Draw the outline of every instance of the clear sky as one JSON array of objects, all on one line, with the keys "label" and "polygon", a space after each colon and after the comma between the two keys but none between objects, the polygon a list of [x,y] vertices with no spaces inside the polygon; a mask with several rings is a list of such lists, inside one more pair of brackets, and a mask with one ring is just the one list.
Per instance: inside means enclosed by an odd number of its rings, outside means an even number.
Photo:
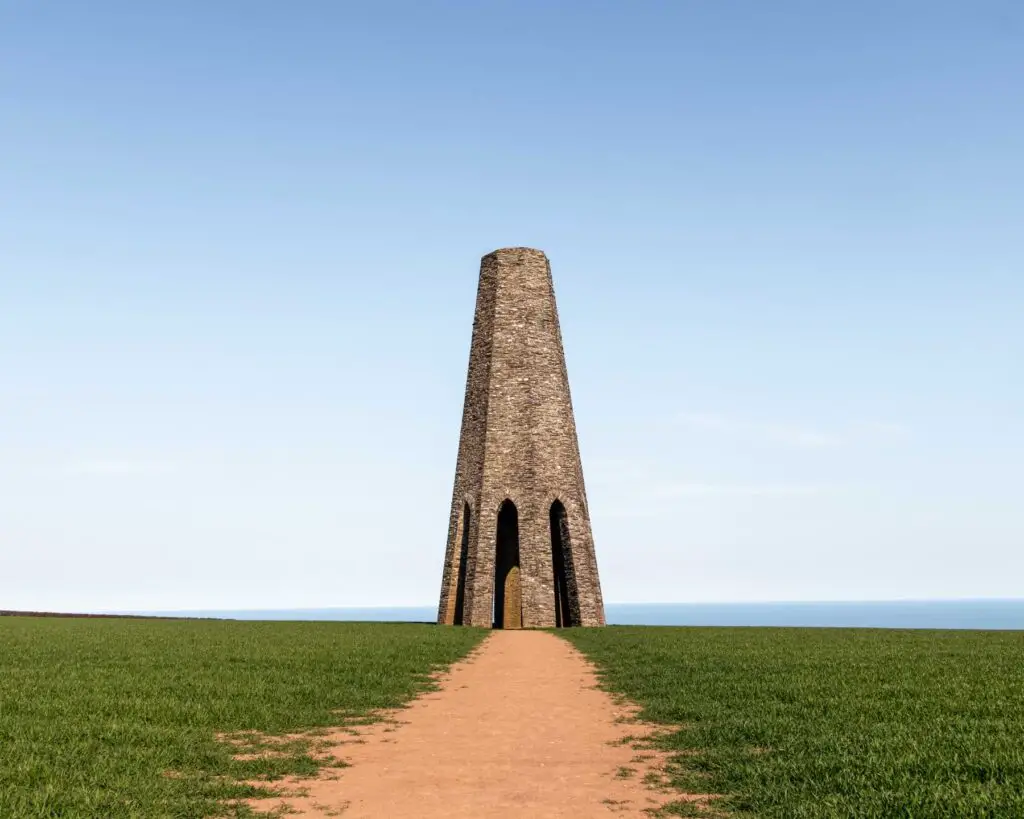
[{"label": "clear sky", "polygon": [[1024,13],[1018,0],[864,2],[448,0],[348,2],[7,0],[0,16],[0,608],[153,609],[434,604],[439,589],[480,255],[502,246],[541,247],[552,261],[605,598],[608,602],[798,600],[1024,596]]}]

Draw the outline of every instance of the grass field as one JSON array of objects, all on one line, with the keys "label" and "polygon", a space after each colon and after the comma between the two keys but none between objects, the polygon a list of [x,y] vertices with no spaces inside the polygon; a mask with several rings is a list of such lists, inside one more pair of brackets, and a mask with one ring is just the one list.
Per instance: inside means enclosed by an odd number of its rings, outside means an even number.
[{"label": "grass field", "polygon": [[[725,795],[713,804],[715,813],[772,819],[904,817],[918,819],[961,817],[1024,817],[1024,633],[800,629],[612,628],[562,633],[597,664],[607,687],[640,703],[648,720],[684,727],[668,736],[664,746],[680,752],[673,770],[674,784],[688,791]],[[694,815],[692,808],[679,806],[680,815]]]},{"label": "grass field", "polygon": [[214,735],[249,730],[274,735],[340,724],[343,713],[354,715],[401,704],[426,686],[428,673],[465,655],[487,632],[473,629],[444,629],[423,625],[331,623],[265,623],[75,619],[0,617],[0,817],[80,819],[147,817],[198,818],[223,812],[224,800],[257,794],[239,780],[290,773],[312,773],[317,767],[304,742],[291,747],[288,755],[275,759],[243,762],[232,759],[231,748]]}]

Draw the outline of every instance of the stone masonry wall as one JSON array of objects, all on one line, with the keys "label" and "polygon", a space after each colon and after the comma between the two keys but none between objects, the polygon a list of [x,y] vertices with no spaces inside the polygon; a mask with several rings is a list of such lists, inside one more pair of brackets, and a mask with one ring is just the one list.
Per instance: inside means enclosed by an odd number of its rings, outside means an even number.
[{"label": "stone masonry wall", "polygon": [[524,628],[555,626],[555,601],[549,512],[555,500],[561,500],[566,510],[581,625],[603,626],[605,617],[549,261],[541,251],[525,248],[509,248],[493,252],[482,259],[438,616],[440,623],[454,623],[466,506],[470,509],[462,624],[484,626],[492,625],[497,518],[499,509],[506,498],[516,504],[519,520],[520,585]]}]

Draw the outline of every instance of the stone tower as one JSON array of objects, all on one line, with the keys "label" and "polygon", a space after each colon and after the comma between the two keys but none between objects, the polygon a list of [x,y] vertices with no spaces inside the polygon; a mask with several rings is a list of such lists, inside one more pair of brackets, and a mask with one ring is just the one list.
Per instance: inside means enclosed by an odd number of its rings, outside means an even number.
[{"label": "stone tower", "polygon": [[541,250],[507,247],[482,258],[438,617],[438,623],[504,628],[605,625],[604,611],[549,261]]}]

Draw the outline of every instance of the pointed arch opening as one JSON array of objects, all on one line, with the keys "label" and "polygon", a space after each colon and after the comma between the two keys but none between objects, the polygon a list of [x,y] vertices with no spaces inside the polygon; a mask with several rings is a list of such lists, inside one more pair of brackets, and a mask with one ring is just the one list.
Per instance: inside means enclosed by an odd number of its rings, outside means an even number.
[{"label": "pointed arch opening", "polygon": [[563,503],[556,499],[552,504],[550,510],[550,526],[554,592],[555,627],[568,627],[580,625],[580,619],[577,584],[572,553],[568,517]]},{"label": "pointed arch opening", "polygon": [[498,512],[495,565],[493,622],[494,628],[517,629],[522,627],[522,592],[521,587],[518,511],[512,500],[505,499]]},{"label": "pointed arch opening", "polygon": [[461,530],[462,535],[459,550],[459,556],[453,620],[453,625],[464,625],[465,588],[467,572],[469,538],[472,514],[468,501],[464,505]]}]

